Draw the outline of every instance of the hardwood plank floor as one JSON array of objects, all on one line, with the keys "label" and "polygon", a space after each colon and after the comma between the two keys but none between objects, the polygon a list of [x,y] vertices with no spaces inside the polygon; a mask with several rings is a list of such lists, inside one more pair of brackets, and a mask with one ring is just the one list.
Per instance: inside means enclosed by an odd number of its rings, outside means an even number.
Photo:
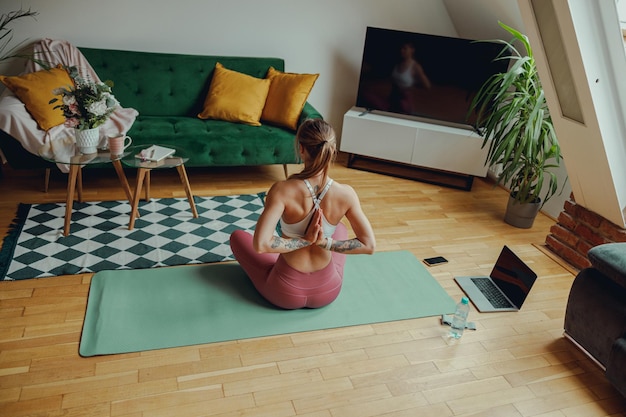
[{"label": "hardwood plank floor", "polygon": [[[337,180],[354,185],[376,232],[379,251],[409,250],[419,258],[442,255],[450,261],[429,270],[452,297],[458,299],[463,295],[453,280],[454,275],[489,272],[503,244],[508,245],[536,271],[539,277],[521,312],[481,314],[472,309],[469,318],[477,324],[477,331],[469,331],[458,341],[451,341],[436,317],[137,353],[88,358],[77,355],[91,274],[0,283],[0,416],[120,416],[125,417],[172,416],[299,416],[303,417],[382,416],[492,416],[523,417],[626,416],[626,400],[613,389],[593,362],[562,337],[563,318],[573,270],[540,250],[554,220],[540,214],[532,229],[516,229],[502,222],[507,193],[478,178],[469,192],[345,168],[344,162],[335,164],[330,175]],[[201,196],[249,193],[267,190],[274,181],[283,178],[282,166],[250,168],[187,169],[193,192]],[[43,192],[43,173],[20,173],[6,168],[0,180],[0,235],[5,235],[19,202],[65,201],[65,176],[53,173],[48,194]],[[113,171],[86,170],[84,177],[84,198],[89,201],[126,198]],[[152,172],[152,197],[186,197],[176,170]],[[132,185],[134,172],[127,172]],[[290,165],[290,173],[300,168]]]}]

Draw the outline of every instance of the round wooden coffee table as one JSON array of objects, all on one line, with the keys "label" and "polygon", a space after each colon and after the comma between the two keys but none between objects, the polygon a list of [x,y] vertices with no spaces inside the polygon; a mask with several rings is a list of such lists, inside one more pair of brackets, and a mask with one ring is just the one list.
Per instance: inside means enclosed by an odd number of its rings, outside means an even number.
[{"label": "round wooden coffee table", "polygon": [[52,155],[40,153],[40,156],[47,161],[55,163],[69,166],[68,181],[67,185],[65,217],[63,234],[67,237],[70,233],[71,221],[74,197],[77,192],[79,202],[82,202],[82,170],[83,166],[111,163],[115,169],[117,175],[129,202],[132,202],[132,195],[131,190],[120,161],[127,153],[119,155],[111,155],[107,150],[98,150],[98,152],[91,154],[81,154],[75,146],[69,152],[57,155]]},{"label": "round wooden coffee table", "polygon": [[137,169],[136,186],[131,200],[132,209],[128,229],[133,230],[138,210],[137,210],[142,190],[142,187],[145,191],[145,199],[147,202],[150,198],[150,172],[154,169],[161,169],[176,168],[190,205],[193,217],[197,219],[198,215],[184,164],[189,160],[184,149],[169,145],[158,145],[175,150],[174,154],[159,161],[150,161],[137,156],[152,145],[139,145],[127,148],[127,153],[121,160],[125,166]]}]

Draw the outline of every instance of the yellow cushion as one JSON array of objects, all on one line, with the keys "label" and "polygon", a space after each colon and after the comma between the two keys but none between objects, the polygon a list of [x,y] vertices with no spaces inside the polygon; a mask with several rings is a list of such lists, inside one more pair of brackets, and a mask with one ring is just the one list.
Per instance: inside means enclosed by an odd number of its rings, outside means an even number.
[{"label": "yellow cushion", "polygon": [[67,72],[62,66],[48,70],[43,70],[19,76],[0,76],[0,81],[8,88],[24,103],[27,110],[36,121],[41,129],[47,130],[53,127],[64,123],[65,119],[62,110],[53,108],[55,104],[50,104],[49,101],[56,97],[61,101],[62,95],[53,95],[53,90],[57,88],[73,86],[74,84]]},{"label": "yellow cushion", "polygon": [[262,114],[261,119],[264,121],[296,130],[299,118],[306,101],[319,75],[320,74],[299,74],[282,72],[270,67],[266,76],[271,82],[269,93]]},{"label": "yellow cushion", "polygon": [[267,79],[261,79],[226,68],[221,64],[217,62],[208,94],[205,100],[203,110],[197,117],[204,119],[215,119],[243,123],[255,126],[261,125],[260,119],[270,86],[271,81]]}]

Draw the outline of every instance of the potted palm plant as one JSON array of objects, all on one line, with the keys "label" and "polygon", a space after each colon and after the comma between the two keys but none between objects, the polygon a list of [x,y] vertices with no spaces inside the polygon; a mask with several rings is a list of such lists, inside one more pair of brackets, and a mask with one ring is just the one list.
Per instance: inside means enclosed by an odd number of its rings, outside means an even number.
[{"label": "potted palm plant", "polygon": [[[500,26],[514,36],[511,42],[496,40],[505,46],[496,59],[507,59],[511,63],[507,72],[494,74],[481,87],[472,101],[470,109],[476,114],[480,134],[484,139],[481,147],[489,146],[485,163],[491,168],[495,167],[497,174],[496,186],[502,184],[510,188],[510,196],[504,221],[512,225],[523,228],[531,228],[539,209],[558,192],[559,179],[553,170],[559,166],[562,157],[528,38],[516,30],[500,22]],[[522,54],[514,45],[515,40],[520,42],[526,50]]]}]

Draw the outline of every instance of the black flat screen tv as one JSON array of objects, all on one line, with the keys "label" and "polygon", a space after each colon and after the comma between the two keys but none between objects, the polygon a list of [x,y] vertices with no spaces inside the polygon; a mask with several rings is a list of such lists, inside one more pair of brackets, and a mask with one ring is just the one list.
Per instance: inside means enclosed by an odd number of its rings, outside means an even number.
[{"label": "black flat screen tv", "polygon": [[478,129],[475,115],[470,113],[471,102],[477,91],[489,77],[495,73],[505,72],[509,65],[509,59],[496,59],[505,47],[502,43],[489,42],[368,27],[366,34],[356,104],[367,111],[377,111],[406,116],[432,122],[472,129]]}]

